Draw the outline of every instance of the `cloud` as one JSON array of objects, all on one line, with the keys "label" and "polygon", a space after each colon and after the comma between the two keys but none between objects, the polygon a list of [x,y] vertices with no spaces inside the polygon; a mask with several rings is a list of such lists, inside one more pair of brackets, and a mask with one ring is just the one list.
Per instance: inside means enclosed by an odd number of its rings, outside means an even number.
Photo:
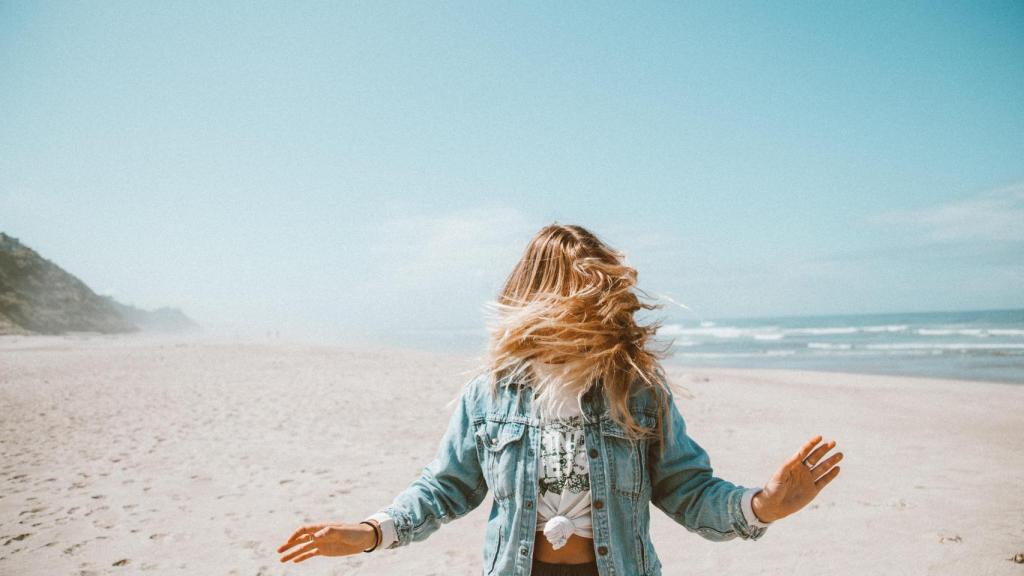
[{"label": "cloud", "polygon": [[410,280],[416,280],[444,275],[464,278],[468,276],[478,277],[494,268],[495,263],[507,261],[511,265],[534,231],[526,215],[517,208],[501,204],[491,204],[478,207],[470,207],[436,215],[401,215],[392,217],[374,225],[377,231],[369,249],[375,265],[388,270],[388,274]]},{"label": "cloud", "polygon": [[[500,201],[425,214],[412,212],[408,206],[394,206],[389,209],[390,215],[365,227],[360,235],[360,246],[365,245],[368,259],[366,269],[360,269],[360,280],[350,291],[364,310],[352,312],[358,315],[366,310],[387,311],[377,321],[394,325],[396,318],[412,327],[439,326],[443,328],[480,325],[485,301],[495,298],[532,237],[542,227],[553,222],[570,223],[573,219],[545,217],[542,213],[527,213],[523,208]],[[634,255],[640,263],[650,261],[652,253],[673,243],[672,237],[638,227],[615,223],[593,228],[597,234],[617,248],[625,250],[631,263]]]},{"label": "cloud", "polygon": [[494,297],[531,237],[542,224],[518,208],[498,201],[487,204],[454,208],[439,205],[437,210],[426,214],[422,208],[406,205],[390,207],[386,216],[366,222],[359,229],[351,249],[360,254],[351,283],[345,289],[344,323],[376,331],[466,328],[483,326],[480,318],[484,302]]},{"label": "cloud", "polygon": [[1024,181],[1012,185],[984,192],[965,199],[956,200],[921,210],[893,211],[877,215],[868,219],[869,223],[903,226],[923,231],[929,240],[939,242],[962,241],[1024,241]]}]

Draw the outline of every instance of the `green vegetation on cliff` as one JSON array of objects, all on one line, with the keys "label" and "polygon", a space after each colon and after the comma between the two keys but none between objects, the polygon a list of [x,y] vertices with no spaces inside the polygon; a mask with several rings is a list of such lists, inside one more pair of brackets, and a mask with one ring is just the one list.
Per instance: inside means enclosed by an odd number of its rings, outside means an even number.
[{"label": "green vegetation on cliff", "polygon": [[7,234],[0,232],[0,334],[59,334],[69,332],[121,333],[142,330],[178,330],[196,327],[195,323],[178,310],[166,308],[151,312],[118,303],[109,297],[98,295],[83,282]]}]

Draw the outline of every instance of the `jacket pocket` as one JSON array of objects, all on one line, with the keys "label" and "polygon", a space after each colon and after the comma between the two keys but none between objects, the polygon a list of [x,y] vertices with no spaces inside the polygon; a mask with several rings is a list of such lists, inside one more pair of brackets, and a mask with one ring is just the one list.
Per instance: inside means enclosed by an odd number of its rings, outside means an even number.
[{"label": "jacket pocket", "polygon": [[[605,445],[605,451],[612,490],[630,496],[639,496],[647,482],[645,450],[648,444],[648,440],[633,440],[616,421],[607,416],[601,420],[602,439]],[[632,415],[641,426],[653,426],[653,417],[642,413]]]},{"label": "jacket pocket", "polygon": [[522,438],[526,425],[520,422],[510,422],[491,420],[485,420],[476,431],[476,435],[483,443],[484,448],[491,452],[499,452],[508,444]]},{"label": "jacket pocket", "polygon": [[521,422],[494,420],[484,420],[478,427],[475,434],[482,453],[482,465],[487,481],[495,499],[505,499],[514,495],[517,478],[521,471],[519,465],[522,460],[523,439],[527,425]]}]

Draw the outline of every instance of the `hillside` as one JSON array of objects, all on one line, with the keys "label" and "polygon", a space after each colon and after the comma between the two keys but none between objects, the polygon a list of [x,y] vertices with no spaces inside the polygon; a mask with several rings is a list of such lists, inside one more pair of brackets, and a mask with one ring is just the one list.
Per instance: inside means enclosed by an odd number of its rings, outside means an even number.
[{"label": "hillside", "polygon": [[174,329],[195,328],[196,324],[179,311],[168,308],[150,312],[121,304],[108,297],[98,295],[83,282],[7,234],[0,232],[0,334],[58,334],[70,332],[122,333],[153,329],[163,330],[170,325]]},{"label": "hillside", "polygon": [[121,316],[144,332],[179,332],[199,329],[199,325],[177,308],[164,307],[153,310],[145,310],[129,305],[123,304],[107,296],[102,296],[111,303]]}]

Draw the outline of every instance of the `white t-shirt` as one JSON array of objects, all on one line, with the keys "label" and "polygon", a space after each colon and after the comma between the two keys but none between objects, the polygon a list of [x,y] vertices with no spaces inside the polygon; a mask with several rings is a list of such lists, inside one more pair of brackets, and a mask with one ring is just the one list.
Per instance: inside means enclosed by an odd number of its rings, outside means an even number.
[{"label": "white t-shirt", "polygon": [[592,539],[591,505],[589,465],[583,426],[583,417],[575,392],[569,388],[562,389],[552,386],[546,393],[557,393],[558,400],[549,414],[538,414],[541,420],[541,446],[538,467],[539,486],[537,505],[537,531],[542,531],[555,550],[561,548],[572,534]]}]

